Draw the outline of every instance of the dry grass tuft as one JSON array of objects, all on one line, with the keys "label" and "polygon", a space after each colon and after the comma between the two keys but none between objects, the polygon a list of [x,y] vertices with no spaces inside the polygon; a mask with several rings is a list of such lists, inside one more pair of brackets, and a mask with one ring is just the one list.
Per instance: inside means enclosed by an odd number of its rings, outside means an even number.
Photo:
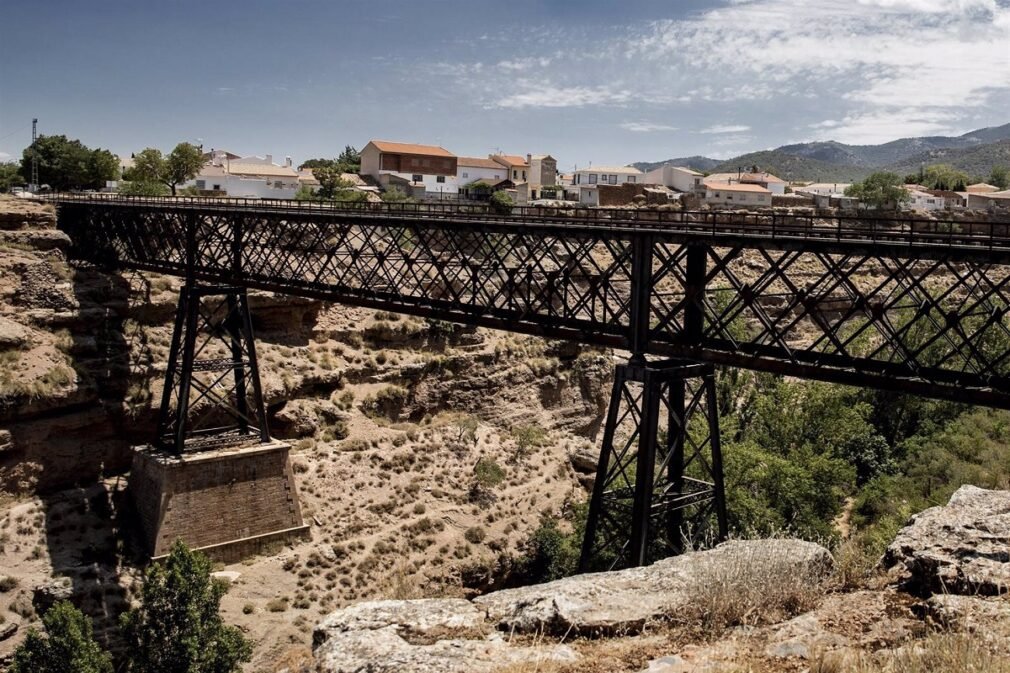
[{"label": "dry grass tuft", "polygon": [[732,564],[721,564],[705,568],[691,583],[692,599],[689,603],[692,609],[680,617],[686,625],[699,625],[705,630],[718,630],[739,625],[754,625],[775,623],[812,609],[825,592],[825,575],[817,568],[798,569],[795,564],[786,560],[742,554],[735,558]]},{"label": "dry grass tuft", "polygon": [[936,633],[920,641],[913,642],[898,650],[878,653],[871,655],[864,654],[854,655],[829,654],[816,661],[810,670],[813,673],[1010,673],[1010,657],[991,652],[980,638],[964,633]]}]

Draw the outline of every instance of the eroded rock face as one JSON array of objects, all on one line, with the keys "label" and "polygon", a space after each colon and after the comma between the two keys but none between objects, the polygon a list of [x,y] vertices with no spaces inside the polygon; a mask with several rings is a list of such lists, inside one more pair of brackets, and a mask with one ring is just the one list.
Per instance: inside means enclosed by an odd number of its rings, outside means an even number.
[{"label": "eroded rock face", "polygon": [[978,594],[1002,594],[1010,590],[1010,532],[1010,492],[987,490],[972,486],[963,486],[953,494],[947,505],[930,508],[912,517],[908,525],[900,531],[884,556],[883,563],[886,567],[903,566],[910,576],[910,583],[917,588],[933,593]]},{"label": "eroded rock face", "polygon": [[541,640],[534,646],[510,642],[521,634],[564,633],[610,634],[638,632],[649,622],[674,617],[697,599],[697,588],[724,578],[756,582],[772,573],[782,576],[823,577],[833,566],[830,554],[817,544],[794,540],[759,540],[726,543],[711,551],[688,554],[660,561],[649,567],[582,575],[534,586],[491,593],[471,601],[459,599],[431,599],[361,603],[332,613],[315,630],[314,641],[317,670],[321,673],[412,671],[424,673],[493,672],[526,662],[544,661],[575,662],[576,654],[566,645]]}]

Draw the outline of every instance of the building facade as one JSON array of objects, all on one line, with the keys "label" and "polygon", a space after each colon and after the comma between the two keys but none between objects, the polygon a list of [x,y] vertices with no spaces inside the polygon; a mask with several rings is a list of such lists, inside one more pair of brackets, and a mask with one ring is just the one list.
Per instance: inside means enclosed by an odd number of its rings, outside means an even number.
[{"label": "building facade", "polygon": [[457,195],[459,188],[457,157],[446,149],[436,146],[376,140],[370,140],[361,151],[361,174],[372,176],[384,188],[394,187],[405,188],[414,195],[436,196],[442,194]]},{"label": "building facade", "polygon": [[631,184],[640,184],[644,182],[644,173],[638,169],[630,166],[613,167],[609,166],[598,166],[574,171],[572,184],[576,186],[587,185],[608,185]]},{"label": "building facade", "polygon": [[704,191],[703,183],[704,179],[703,173],[684,167],[673,166],[668,164],[656,168],[646,173],[644,180],[647,184],[661,185],[681,192]]}]

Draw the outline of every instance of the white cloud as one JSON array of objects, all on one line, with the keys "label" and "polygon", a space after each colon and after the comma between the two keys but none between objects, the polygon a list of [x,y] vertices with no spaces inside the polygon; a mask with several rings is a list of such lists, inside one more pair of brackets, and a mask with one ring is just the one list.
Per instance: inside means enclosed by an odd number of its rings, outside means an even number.
[{"label": "white cloud", "polygon": [[705,134],[727,134],[742,133],[750,130],[752,128],[747,125],[714,125],[701,130],[698,132]]},{"label": "white cloud", "polygon": [[9,159],[10,159],[11,155],[9,153],[0,151],[0,161],[5,161]]},{"label": "white cloud", "polygon": [[[818,137],[846,138],[850,142],[877,142],[887,134],[903,135],[962,131],[967,119],[1002,117],[999,103],[1010,97],[1010,3],[999,0],[725,0],[719,7],[673,19],[595,30],[561,26],[531,26],[523,35],[506,40],[510,52],[524,55],[497,60],[480,74],[466,64],[455,69],[455,81],[466,97],[488,108],[528,109],[603,106],[642,108],[642,116],[662,116],[669,124],[683,127],[690,118],[710,134],[742,132],[714,121],[726,117],[743,120],[759,136],[772,127],[811,128]],[[612,117],[606,120],[632,132],[662,131],[647,121],[622,122]],[[557,68],[575,62],[579,67]]]},{"label": "white cloud", "polygon": [[660,131],[673,131],[678,129],[670,125],[647,122],[624,122],[619,125],[622,129],[629,131],[644,133]]},{"label": "white cloud", "polygon": [[551,108],[568,107],[580,107],[588,105],[614,105],[627,104],[633,97],[629,90],[614,90],[606,86],[588,87],[557,87],[549,85],[529,87],[524,91],[498,99],[495,103],[496,107],[507,108],[545,107]]}]

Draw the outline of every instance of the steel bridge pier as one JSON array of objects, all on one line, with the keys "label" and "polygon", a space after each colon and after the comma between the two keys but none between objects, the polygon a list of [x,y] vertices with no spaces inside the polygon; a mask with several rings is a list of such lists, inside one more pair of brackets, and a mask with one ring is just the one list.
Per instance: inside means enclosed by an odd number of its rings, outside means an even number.
[{"label": "steel bridge pier", "polygon": [[728,532],[714,369],[711,365],[678,360],[650,363],[633,358],[628,364],[617,366],[585,532],[579,568],[580,572],[644,565],[702,543],[723,540]]}]

